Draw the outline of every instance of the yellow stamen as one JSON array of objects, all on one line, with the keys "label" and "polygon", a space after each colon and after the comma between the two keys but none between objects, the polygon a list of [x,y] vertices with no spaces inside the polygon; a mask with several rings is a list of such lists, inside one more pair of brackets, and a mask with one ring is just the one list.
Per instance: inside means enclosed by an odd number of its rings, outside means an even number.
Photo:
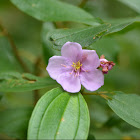
[{"label": "yellow stamen", "polygon": [[74,67],[76,72],[78,70],[79,70],[82,65],[80,62],[79,60],[78,62],[74,63],[74,61],[72,67]]}]

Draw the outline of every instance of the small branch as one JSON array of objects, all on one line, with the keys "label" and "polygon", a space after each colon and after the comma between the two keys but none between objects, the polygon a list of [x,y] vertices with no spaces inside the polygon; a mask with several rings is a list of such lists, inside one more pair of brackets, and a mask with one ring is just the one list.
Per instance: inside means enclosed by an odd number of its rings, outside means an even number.
[{"label": "small branch", "polygon": [[[106,95],[105,94],[110,92],[105,91],[103,92],[99,92],[93,93],[95,92],[91,93],[81,93],[84,95],[97,95],[107,100],[109,99],[113,99],[112,98]],[[111,94],[113,94],[112,92]],[[103,94],[103,93],[104,93],[104,94]]]},{"label": "small branch", "polygon": [[[36,60],[34,68],[34,74],[37,76],[39,76],[40,72],[39,67],[41,60],[41,58],[39,56]],[[38,101],[40,97],[39,95],[39,91],[37,90],[35,90],[34,93],[34,104],[35,106]]]},{"label": "small branch", "polygon": [[112,98],[108,96],[103,94],[99,94],[101,97],[107,100],[110,99],[111,101]]},{"label": "small branch", "polygon": [[41,57],[38,57],[35,62],[34,70],[34,74],[37,76],[39,76],[40,72],[39,65],[40,67]]},{"label": "small branch", "polygon": [[89,0],[82,0],[80,4],[79,5],[80,8],[83,8],[87,2]]},{"label": "small branch", "polygon": [[0,29],[2,30],[2,34],[7,37],[7,38],[10,43],[12,49],[15,56],[19,62],[21,66],[24,70],[25,72],[29,72],[29,70],[26,66],[22,60],[19,55],[15,44],[13,40],[8,32],[3,26],[0,21]]}]

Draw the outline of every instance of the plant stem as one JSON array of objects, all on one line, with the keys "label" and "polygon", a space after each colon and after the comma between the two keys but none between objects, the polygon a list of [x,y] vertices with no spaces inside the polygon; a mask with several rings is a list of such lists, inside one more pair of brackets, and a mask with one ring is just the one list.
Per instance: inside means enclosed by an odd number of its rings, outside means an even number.
[{"label": "plant stem", "polygon": [[[39,67],[41,59],[39,56],[36,60],[34,70],[34,74],[37,76],[39,76],[40,72]],[[35,106],[40,97],[39,94],[39,90],[35,90],[34,93],[34,104]]]},{"label": "plant stem", "polygon": [[[97,95],[107,100],[109,99],[112,99],[112,98],[104,94],[109,93],[109,92],[105,91],[104,92],[96,92],[96,93],[93,92],[93,93],[85,93],[84,92],[82,93],[83,95]],[[103,94],[103,93],[105,93]],[[112,94],[112,93],[111,94]]]},{"label": "plant stem", "polygon": [[19,62],[19,63],[25,72],[29,72],[29,70],[24,63],[20,57],[20,55],[19,55],[15,44],[13,40],[8,32],[4,26],[3,28],[3,26],[0,21],[0,29],[2,30],[2,34],[7,37],[7,38],[10,43],[10,45],[16,58]]}]

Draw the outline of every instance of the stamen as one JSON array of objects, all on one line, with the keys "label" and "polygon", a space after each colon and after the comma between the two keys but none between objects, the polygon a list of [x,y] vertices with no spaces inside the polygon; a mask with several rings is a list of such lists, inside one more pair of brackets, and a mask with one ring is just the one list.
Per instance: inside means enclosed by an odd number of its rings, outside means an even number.
[{"label": "stamen", "polygon": [[81,69],[82,64],[80,63],[80,59],[79,61],[75,63],[73,62],[71,66],[73,67],[73,71],[69,74],[72,74],[74,71],[74,75],[75,77],[79,76]]},{"label": "stamen", "polygon": [[61,66],[66,67],[68,67],[66,65],[62,64],[61,65]]},{"label": "stamen", "polygon": [[82,68],[82,71],[87,72],[89,72],[89,70],[86,70]]},{"label": "stamen", "polygon": [[80,61],[79,61],[75,63],[73,61],[73,65],[70,65],[75,68],[75,72],[76,71],[81,68],[82,64],[81,65]]},{"label": "stamen", "polygon": [[71,73],[70,71],[70,74],[73,74],[74,70],[73,69]]}]

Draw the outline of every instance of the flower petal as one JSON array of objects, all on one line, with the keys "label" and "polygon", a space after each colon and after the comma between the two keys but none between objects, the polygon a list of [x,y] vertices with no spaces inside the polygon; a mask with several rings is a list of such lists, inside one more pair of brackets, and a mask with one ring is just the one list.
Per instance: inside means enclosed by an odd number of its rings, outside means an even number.
[{"label": "flower petal", "polygon": [[81,72],[80,75],[81,84],[88,90],[90,91],[94,91],[98,89],[103,85],[104,85],[104,76],[102,72],[103,71],[101,71],[97,69],[93,70],[95,71],[85,72]]},{"label": "flower petal", "polygon": [[100,63],[100,60],[96,52],[97,51],[91,50],[83,50],[82,60],[81,64],[82,62],[82,69],[85,70],[89,71],[92,70],[97,69],[95,68],[99,67]]},{"label": "flower petal", "polygon": [[70,67],[71,64],[67,58],[60,56],[54,56],[50,58],[49,61],[48,65],[46,69],[48,72],[51,78],[52,78],[56,80],[58,76],[64,72],[71,71],[72,69],[71,65]]},{"label": "flower petal", "polygon": [[80,59],[81,61],[82,55],[82,48],[80,44],[79,43],[71,42],[66,42],[63,46],[61,50],[61,55],[68,58],[73,62],[75,63],[79,61]]},{"label": "flower petal", "polygon": [[55,80],[60,84],[62,85],[60,86],[64,87],[62,88],[68,92],[75,93],[80,91],[81,87],[81,85],[80,80],[78,76],[74,76],[74,74],[69,74],[71,73],[67,72],[65,73],[64,73],[58,76],[59,77]]}]

